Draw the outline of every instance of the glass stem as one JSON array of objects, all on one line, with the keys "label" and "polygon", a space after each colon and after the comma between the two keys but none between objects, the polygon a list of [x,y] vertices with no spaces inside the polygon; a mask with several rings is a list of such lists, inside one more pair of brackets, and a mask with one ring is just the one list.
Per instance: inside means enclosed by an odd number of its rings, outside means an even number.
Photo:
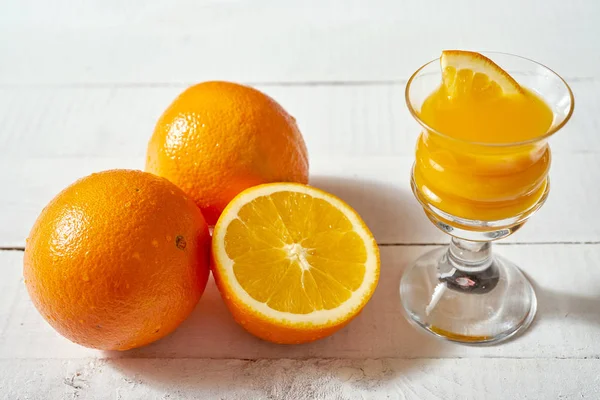
[{"label": "glass stem", "polygon": [[463,292],[486,294],[493,289],[497,284],[499,279],[499,271],[492,255],[491,242],[478,242],[470,241],[453,237],[443,261],[442,265],[446,265],[446,271],[440,271],[439,279],[447,284],[448,288]]}]

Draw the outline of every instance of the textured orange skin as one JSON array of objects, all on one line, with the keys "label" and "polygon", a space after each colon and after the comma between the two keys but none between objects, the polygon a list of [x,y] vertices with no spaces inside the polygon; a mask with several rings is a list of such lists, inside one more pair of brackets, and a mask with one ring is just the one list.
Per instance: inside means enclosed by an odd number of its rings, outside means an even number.
[{"label": "textured orange skin", "polygon": [[214,225],[226,205],[239,193],[249,187],[268,182],[308,182],[308,158],[306,146],[294,119],[273,99],[259,91],[245,86],[227,82],[206,82],[188,88],[171,104],[158,121],[147,149],[146,171],[165,177],[180,187],[194,199],[209,224]]},{"label": "textured orange skin", "polygon": [[44,318],[63,336],[83,346],[106,350],[124,350],[145,345],[168,335],[193,311],[205,288],[209,273],[209,254],[210,238],[206,222],[193,201],[181,190],[165,179],[140,171],[112,170],[88,176],[76,182],[57,195],[44,209],[31,230],[24,256],[24,278],[32,301]]}]

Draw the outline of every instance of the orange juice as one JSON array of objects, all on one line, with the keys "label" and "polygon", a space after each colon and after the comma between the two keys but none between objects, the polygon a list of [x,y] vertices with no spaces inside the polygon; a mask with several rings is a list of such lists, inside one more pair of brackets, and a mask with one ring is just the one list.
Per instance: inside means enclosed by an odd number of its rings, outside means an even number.
[{"label": "orange juice", "polygon": [[531,91],[521,88],[519,93],[488,96],[479,96],[476,92],[468,96],[452,97],[448,94],[447,87],[443,84],[424,101],[418,116],[429,128],[422,133],[417,143],[414,182],[419,195],[429,204],[453,216],[472,220],[496,221],[517,216],[526,212],[538,203],[546,191],[548,170],[550,165],[550,151],[545,140],[535,140],[548,132],[553,120],[553,112],[545,102]]}]

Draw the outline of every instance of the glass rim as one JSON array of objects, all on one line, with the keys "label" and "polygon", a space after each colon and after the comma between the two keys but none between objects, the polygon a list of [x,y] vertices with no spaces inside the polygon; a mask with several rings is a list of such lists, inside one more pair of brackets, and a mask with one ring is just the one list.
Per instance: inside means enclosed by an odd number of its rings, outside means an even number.
[{"label": "glass rim", "polygon": [[528,58],[509,53],[489,51],[484,51],[480,54],[487,55],[487,54],[496,55],[507,56],[520,59],[537,65],[548,71],[559,79],[566,88],[570,98],[570,106],[569,111],[565,117],[555,126],[542,135],[538,137],[519,142],[501,143],[477,142],[460,139],[450,136],[433,128],[426,123],[419,117],[418,113],[411,104],[409,92],[412,82],[425,68],[436,62],[439,62],[440,58],[436,58],[424,64],[414,72],[406,83],[405,92],[405,101],[411,115],[420,125],[428,131],[436,134],[446,139],[467,144],[488,147],[512,147],[533,144],[551,136],[559,130],[563,128],[570,119],[574,111],[575,105],[574,95],[569,85],[560,75],[550,68],[538,62]]}]

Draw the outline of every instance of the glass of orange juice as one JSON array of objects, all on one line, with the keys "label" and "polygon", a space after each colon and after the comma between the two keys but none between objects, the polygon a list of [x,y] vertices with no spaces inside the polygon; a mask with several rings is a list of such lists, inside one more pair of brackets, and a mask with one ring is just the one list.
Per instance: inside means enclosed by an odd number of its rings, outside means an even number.
[{"label": "glass of orange juice", "polygon": [[547,139],[565,125],[572,115],[575,102],[571,89],[559,75],[539,63],[517,56],[500,53],[478,53],[462,51],[444,51],[441,57],[424,65],[413,74],[406,86],[406,101],[410,112],[422,128],[416,147],[416,158],[412,171],[411,185],[414,193],[430,220],[440,229],[452,236],[450,246],[431,251],[422,256],[406,270],[400,284],[401,301],[409,319],[437,336],[453,341],[469,343],[494,343],[508,338],[527,327],[535,317],[537,301],[532,285],[514,263],[491,252],[491,242],[508,236],[520,228],[534,212],[540,208],[548,196],[551,154]]}]

